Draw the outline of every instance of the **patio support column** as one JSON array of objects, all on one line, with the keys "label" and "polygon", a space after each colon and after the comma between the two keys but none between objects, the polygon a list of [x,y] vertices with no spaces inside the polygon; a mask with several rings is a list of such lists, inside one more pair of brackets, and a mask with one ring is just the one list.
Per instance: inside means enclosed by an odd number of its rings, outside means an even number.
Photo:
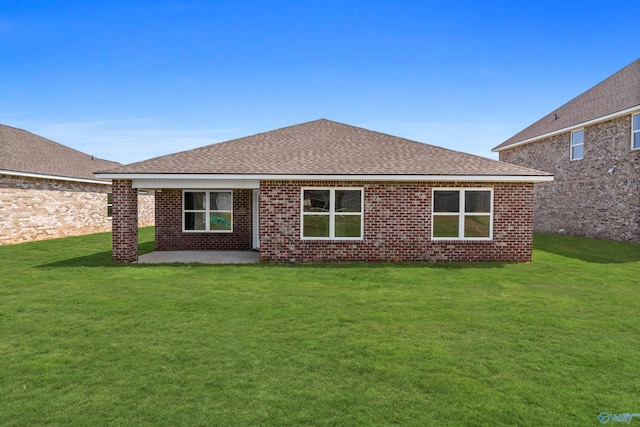
[{"label": "patio support column", "polygon": [[132,180],[113,180],[112,185],[112,191],[113,197],[112,202],[112,258],[114,261],[127,262],[133,262],[138,260],[138,197],[137,190],[132,188]]}]

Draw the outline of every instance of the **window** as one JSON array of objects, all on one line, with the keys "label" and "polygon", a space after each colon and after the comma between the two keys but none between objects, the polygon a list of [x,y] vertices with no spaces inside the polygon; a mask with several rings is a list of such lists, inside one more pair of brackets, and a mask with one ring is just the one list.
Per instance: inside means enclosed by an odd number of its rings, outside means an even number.
[{"label": "window", "polygon": [[632,149],[640,149],[640,114],[635,114],[632,118],[633,123],[632,128]]},{"label": "window", "polygon": [[112,193],[107,193],[107,216],[108,218],[112,218],[113,197]]},{"label": "window", "polygon": [[363,233],[363,190],[348,188],[310,188],[302,190],[301,236],[304,239],[321,239],[354,240],[362,239]]},{"label": "window", "polygon": [[571,160],[577,160],[583,158],[584,144],[584,129],[577,131],[571,133]]},{"label": "window", "polygon": [[220,232],[233,232],[233,222],[232,205],[233,195],[232,191],[226,190],[218,190],[214,191],[183,191],[183,231]]},{"label": "window", "polygon": [[433,208],[432,237],[435,241],[439,239],[474,240],[492,240],[492,207],[493,191],[485,189],[433,189]]}]

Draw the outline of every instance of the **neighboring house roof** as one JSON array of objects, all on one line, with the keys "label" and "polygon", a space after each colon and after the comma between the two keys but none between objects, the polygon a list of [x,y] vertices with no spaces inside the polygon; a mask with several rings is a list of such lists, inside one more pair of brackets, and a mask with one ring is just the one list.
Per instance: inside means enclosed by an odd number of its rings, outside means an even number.
[{"label": "neighboring house roof", "polygon": [[550,174],[502,162],[438,147],[324,119],[320,119],[255,135],[177,153],[119,167],[102,173],[101,177],[116,178],[186,174],[228,175],[258,177],[262,179],[287,177],[366,176],[396,176],[401,175],[426,176],[503,176],[550,177]]},{"label": "neighboring house roof", "polygon": [[120,163],[100,159],[26,131],[8,126],[0,125],[0,173],[8,173],[18,175],[40,176],[70,180],[83,180],[96,181],[95,171],[117,167]]},{"label": "neighboring house roof", "polygon": [[515,145],[533,141],[541,137],[567,130],[572,127],[583,125],[594,120],[625,112],[628,110],[640,107],[640,58],[583,93],[494,148],[493,151],[500,151]]}]

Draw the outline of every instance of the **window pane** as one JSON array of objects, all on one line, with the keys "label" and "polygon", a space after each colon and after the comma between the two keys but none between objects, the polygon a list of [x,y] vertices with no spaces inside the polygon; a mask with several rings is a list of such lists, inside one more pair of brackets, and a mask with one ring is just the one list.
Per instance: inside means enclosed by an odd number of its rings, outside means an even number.
[{"label": "window pane", "polygon": [[329,212],[330,190],[304,190],[304,212]]},{"label": "window pane", "polygon": [[230,211],[232,208],[232,196],[231,192],[210,192],[210,210],[226,210]]},{"label": "window pane", "polygon": [[361,215],[335,215],[335,237],[361,237]]},{"label": "window pane", "polygon": [[107,193],[107,204],[112,204],[113,202],[113,194],[111,193]]},{"label": "window pane", "polygon": [[184,210],[205,210],[205,192],[184,192]]},{"label": "window pane", "polygon": [[112,207],[110,204],[107,208],[108,212],[107,213],[107,217],[113,217],[112,208]]},{"label": "window pane", "polygon": [[335,190],[335,212],[361,212],[361,190]]},{"label": "window pane", "polygon": [[459,212],[459,191],[434,191],[434,212]]},{"label": "window pane", "polygon": [[433,237],[450,237],[457,238],[459,235],[459,215],[438,215],[433,217]]},{"label": "window pane", "polygon": [[491,191],[465,191],[465,212],[477,212],[490,213],[491,209]]},{"label": "window pane", "polygon": [[185,215],[185,230],[205,230],[205,223],[206,225],[205,218],[205,213],[201,212],[186,212]]},{"label": "window pane", "polygon": [[571,157],[573,159],[579,159],[583,158],[583,145],[578,145],[573,147],[572,146]]},{"label": "window pane", "polygon": [[577,131],[572,133],[571,136],[571,145],[574,145],[583,144],[584,140],[584,132],[582,129],[581,131]]},{"label": "window pane", "polygon": [[636,148],[640,148],[640,132],[636,132],[634,135],[634,143],[633,147]]},{"label": "window pane", "polygon": [[633,117],[633,130],[635,131],[639,131],[640,129],[640,114],[638,114]]},{"label": "window pane", "polygon": [[210,230],[232,230],[232,214],[229,212],[218,212],[210,214]]},{"label": "window pane", "polygon": [[469,238],[486,238],[490,237],[490,216],[488,215],[476,216],[465,216],[464,227],[464,237]]},{"label": "window pane", "polygon": [[329,222],[330,218],[329,215],[303,215],[303,237],[329,237]]}]

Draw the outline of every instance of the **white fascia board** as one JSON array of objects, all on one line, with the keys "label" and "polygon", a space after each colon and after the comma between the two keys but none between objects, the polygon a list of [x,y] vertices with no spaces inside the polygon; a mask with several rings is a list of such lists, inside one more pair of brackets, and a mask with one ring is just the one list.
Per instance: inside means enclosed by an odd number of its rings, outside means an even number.
[{"label": "white fascia board", "polygon": [[284,180],[301,181],[416,181],[439,182],[447,181],[466,182],[540,182],[553,181],[553,176],[549,175],[433,175],[332,175],[270,174],[145,174],[126,174],[105,173],[97,175],[102,178],[128,180],[145,180],[148,184],[148,180],[195,181],[249,181],[253,180],[264,181],[280,181]]},{"label": "white fascia board", "polygon": [[492,149],[492,152],[498,152],[502,151],[530,143],[564,133],[586,127],[587,126],[612,119],[621,116],[638,112],[640,112],[640,105],[638,105],[633,107],[614,113],[570,126],[552,132],[531,138],[497,149]]},{"label": "white fascia board", "polygon": [[95,180],[80,178],[67,177],[51,175],[33,173],[16,171],[0,170],[0,174],[16,176],[30,177],[31,178],[47,179],[76,182],[97,184],[106,185],[112,185],[112,183],[101,180]]}]

